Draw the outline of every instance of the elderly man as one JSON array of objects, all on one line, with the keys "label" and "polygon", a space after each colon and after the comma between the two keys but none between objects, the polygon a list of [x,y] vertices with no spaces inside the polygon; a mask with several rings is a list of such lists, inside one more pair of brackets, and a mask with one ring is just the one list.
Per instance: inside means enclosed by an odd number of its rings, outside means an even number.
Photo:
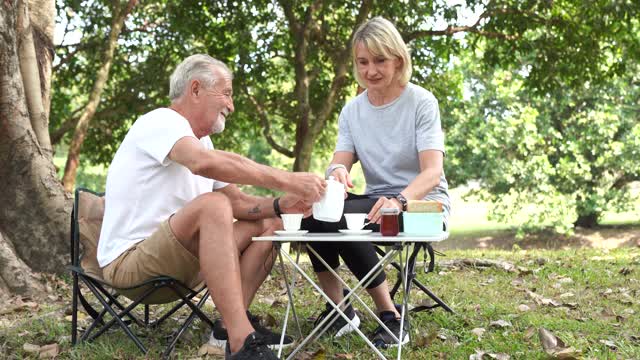
[{"label": "elderly man", "polygon": [[[98,250],[98,259],[107,280],[118,287],[128,287],[159,275],[169,275],[193,287],[204,279],[224,324],[218,321],[213,338],[226,340],[226,359],[276,359],[275,355],[268,349],[274,334],[259,325],[247,310],[257,290],[270,271],[274,259],[271,243],[251,243],[252,236],[269,235],[281,227],[280,212],[304,212],[324,194],[326,182],[318,176],[310,173],[291,173],[258,164],[240,155],[213,149],[209,135],[223,132],[227,116],[234,110],[232,98],[232,74],[225,64],[207,55],[192,55],[178,65],[170,79],[171,106],[154,110],[140,117],[132,126],[114,157],[107,176],[105,214]],[[242,193],[234,183],[259,186],[284,191],[285,195],[277,199],[252,196]]]}]

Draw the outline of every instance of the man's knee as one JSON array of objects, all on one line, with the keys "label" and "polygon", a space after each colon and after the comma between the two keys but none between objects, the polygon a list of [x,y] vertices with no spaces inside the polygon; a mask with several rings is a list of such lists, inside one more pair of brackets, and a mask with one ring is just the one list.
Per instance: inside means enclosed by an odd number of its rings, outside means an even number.
[{"label": "man's knee", "polygon": [[210,221],[220,220],[223,221],[233,221],[233,213],[231,201],[229,200],[227,196],[221,193],[217,193],[211,192],[200,196],[198,200],[200,207],[200,214]]}]

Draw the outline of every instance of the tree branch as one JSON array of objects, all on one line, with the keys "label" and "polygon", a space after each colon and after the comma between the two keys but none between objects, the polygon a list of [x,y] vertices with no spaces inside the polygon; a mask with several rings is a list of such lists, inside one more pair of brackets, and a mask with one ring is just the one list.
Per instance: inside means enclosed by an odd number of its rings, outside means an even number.
[{"label": "tree branch", "polygon": [[246,87],[242,87],[243,91],[246,95],[255,108],[257,112],[259,118],[263,127],[263,134],[269,145],[274,149],[284,155],[291,158],[295,157],[294,152],[280,145],[275,141],[270,133],[271,129],[270,125],[266,111],[250,93]]},{"label": "tree branch", "polygon": [[347,69],[352,49],[352,40],[358,27],[364,22],[370,13],[373,1],[371,0],[366,0],[361,3],[356,19],[356,23],[343,49],[339,54],[336,60],[336,64],[330,89],[327,95],[325,102],[316,117],[316,121],[313,125],[312,130],[313,135],[319,133],[325,126],[329,116],[333,110],[339,91],[343,88],[346,77]]}]

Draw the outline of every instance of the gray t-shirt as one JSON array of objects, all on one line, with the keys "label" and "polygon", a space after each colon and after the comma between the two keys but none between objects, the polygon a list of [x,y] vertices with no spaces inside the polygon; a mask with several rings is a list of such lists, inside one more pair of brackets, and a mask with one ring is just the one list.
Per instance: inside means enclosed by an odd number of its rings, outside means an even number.
[{"label": "gray t-shirt", "polygon": [[[364,194],[375,196],[397,194],[406,188],[420,173],[419,152],[426,150],[438,150],[445,153],[444,136],[441,126],[439,109],[437,100],[432,93],[412,83],[408,83],[400,96],[391,103],[381,106],[374,106],[369,102],[366,90],[349,102],[343,109],[339,118],[339,133],[335,151],[347,151],[355,154],[356,161],[360,160],[367,186]],[[450,205],[447,182],[443,172],[439,184],[423,199],[440,201],[445,209],[445,217],[450,212]]]}]

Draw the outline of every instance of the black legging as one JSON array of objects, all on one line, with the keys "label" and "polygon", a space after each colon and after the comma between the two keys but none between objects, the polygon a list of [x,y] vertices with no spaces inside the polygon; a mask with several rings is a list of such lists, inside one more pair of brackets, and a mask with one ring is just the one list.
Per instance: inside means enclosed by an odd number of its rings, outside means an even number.
[{"label": "black legging", "polygon": [[[339,255],[358,280],[362,280],[374,267],[378,261],[378,257],[374,245],[369,242],[355,242],[342,241],[338,242],[310,242],[309,244],[332,269],[336,269],[339,265]],[[357,195],[349,193],[344,205],[344,213],[368,213],[378,200],[378,198],[371,197],[364,195]],[[310,216],[302,221],[302,229],[308,230],[313,233],[338,232],[339,229],[346,229],[346,221],[344,215],[339,222],[332,223],[319,221]],[[318,258],[313,254],[309,253],[313,268],[315,272],[328,271]],[[370,289],[379,286],[386,278],[384,271],[380,271],[366,288]],[[375,224],[369,224],[364,228],[373,230],[375,232],[379,232],[379,225]],[[400,215],[400,232],[403,228],[402,219]]]}]

